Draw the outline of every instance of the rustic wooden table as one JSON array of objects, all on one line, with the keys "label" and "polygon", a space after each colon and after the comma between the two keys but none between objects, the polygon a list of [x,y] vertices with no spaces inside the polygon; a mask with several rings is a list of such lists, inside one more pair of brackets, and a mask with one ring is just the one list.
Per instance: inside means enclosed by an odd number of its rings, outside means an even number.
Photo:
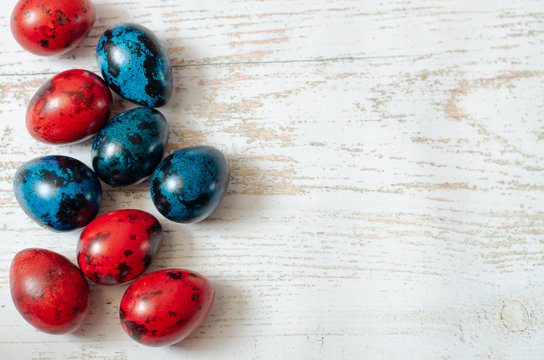
[{"label": "rustic wooden table", "polygon": [[[0,359],[286,359],[544,359],[544,1],[529,0],[429,0],[413,1],[317,0],[203,1],[95,0],[98,21],[88,37],[77,50],[57,59],[39,58],[22,50],[9,33],[9,17],[16,0],[1,1],[0,75],[2,90],[0,101],[0,224],[1,228],[0,277]],[[98,71],[94,55],[98,37],[109,26],[119,22],[137,22],[151,28],[165,43],[175,68],[175,95],[163,109],[171,127],[169,151],[196,144],[213,145],[227,153],[232,169],[231,188],[219,209],[207,221],[187,226],[162,220],[168,234],[151,270],[180,266],[200,272],[212,279],[218,296],[208,319],[189,339],[171,347],[149,348],[136,344],[123,332],[118,319],[118,305],[126,286],[108,287],[92,286],[92,313],[83,327],[72,335],[54,336],[35,331],[17,314],[9,295],[8,270],[13,255],[25,247],[43,247],[62,253],[74,261],[78,232],[58,234],[40,228],[26,217],[15,201],[11,184],[13,174],[24,161],[46,154],[68,154],[90,164],[90,142],[69,146],[50,146],[33,141],[24,126],[25,108],[35,90],[53,74],[73,67]],[[139,208],[160,216],[151,203],[147,182],[128,189],[105,188],[101,212],[124,208]],[[133,106],[116,98],[115,114]]]}]

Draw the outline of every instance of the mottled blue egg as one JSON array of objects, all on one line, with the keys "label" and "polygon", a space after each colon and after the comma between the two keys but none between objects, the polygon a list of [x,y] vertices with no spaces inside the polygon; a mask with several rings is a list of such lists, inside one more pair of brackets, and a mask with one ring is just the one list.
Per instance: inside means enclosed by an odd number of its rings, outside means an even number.
[{"label": "mottled blue egg", "polygon": [[102,194],[102,190],[99,180],[91,169],[78,160],[70,157],[58,155],[53,155],[34,159],[26,163],[18,169],[14,177],[13,185],[16,198],[23,210],[29,217],[42,226],[57,231],[67,231],[86,226],[95,218],[99,209]]},{"label": "mottled blue egg", "polygon": [[99,40],[96,53],[98,65],[106,82],[118,94],[128,100],[144,106],[159,107],[167,103],[172,93],[173,83],[171,64],[167,53],[160,41],[150,30],[140,25],[128,23],[121,23],[113,26],[106,30]]},{"label": "mottled blue egg", "polygon": [[166,157],[158,166],[151,179],[151,196],[154,204],[160,213],[170,220],[183,223],[197,222],[206,218],[215,210],[225,195],[230,180],[230,171],[226,157],[218,150],[209,146],[197,146],[182,149],[175,152]]},{"label": "mottled blue egg", "polygon": [[94,170],[99,178],[106,183],[113,186],[119,186],[133,184],[143,180],[152,174],[161,161],[167,144],[168,136],[168,125],[164,116],[157,110],[150,108],[136,108],[120,114],[109,121],[99,132],[95,138],[92,147],[92,163]]}]

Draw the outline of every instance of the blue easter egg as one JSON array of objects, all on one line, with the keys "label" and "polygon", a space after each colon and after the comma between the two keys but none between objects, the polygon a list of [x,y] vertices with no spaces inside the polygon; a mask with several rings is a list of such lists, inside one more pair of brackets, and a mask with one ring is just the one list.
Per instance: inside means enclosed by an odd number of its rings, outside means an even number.
[{"label": "blue easter egg", "polygon": [[76,159],[70,157],[58,155],[53,155],[34,159],[26,163],[17,170],[13,182],[14,192],[18,202],[26,214],[37,223],[52,230],[61,231],[67,231],[86,226],[95,218],[99,209],[102,193],[100,182],[92,170],[83,163]]},{"label": "blue easter egg", "polygon": [[167,53],[160,41],[150,30],[140,25],[128,23],[121,23],[108,28],[100,38],[97,47],[96,54],[98,65],[106,82],[118,94],[128,100],[144,106],[159,107],[167,103],[172,93],[173,83],[171,64]]},{"label": "blue easter egg", "polygon": [[150,189],[153,202],[155,206],[162,215],[175,222],[186,223],[196,222],[205,219],[215,210],[225,195],[230,179],[230,171],[226,157],[218,150],[209,146],[198,146],[181,149],[166,157],[159,165],[152,176]]},{"label": "blue easter egg", "polygon": [[95,138],[92,147],[92,162],[93,168],[99,178],[106,183],[113,186],[119,186],[133,184],[143,180],[152,174],[161,161],[167,144],[168,136],[168,125],[166,119],[159,111],[149,108],[136,108],[120,114],[109,121],[99,132]]}]

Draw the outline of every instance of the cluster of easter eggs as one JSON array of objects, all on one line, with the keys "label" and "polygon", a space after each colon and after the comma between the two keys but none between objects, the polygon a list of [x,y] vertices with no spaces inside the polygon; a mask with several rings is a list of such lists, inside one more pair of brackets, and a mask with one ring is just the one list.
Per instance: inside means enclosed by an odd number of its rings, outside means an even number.
[{"label": "cluster of easter eggs", "polygon": [[[39,225],[54,231],[66,231],[83,228],[77,246],[77,266],[61,255],[45,249],[26,249],[19,252],[12,261],[9,278],[12,298],[18,311],[35,328],[53,334],[69,333],[81,327],[89,312],[91,300],[87,280],[104,285],[123,284],[132,281],[120,303],[120,319],[122,326],[131,337],[142,344],[153,346],[173,344],[185,338],[203,322],[213,303],[215,289],[205,277],[195,272],[181,269],[165,269],[143,275],[161,246],[163,231],[159,220],[149,213],[134,209],[113,210],[98,217],[102,194],[101,181],[112,186],[124,186],[139,183],[151,177],[150,191],[152,202],[160,213],[170,220],[181,223],[197,222],[209,216],[221,202],[229,183],[229,166],[223,153],[210,146],[189,147],[174,152],[163,159],[168,141],[168,122],[156,108],[165,105],[171,97],[173,85],[172,67],[166,51],[157,37],[144,26],[126,23],[109,27],[99,40],[95,54],[103,78],[87,70],[73,69],[57,74],[42,85],[31,99],[26,116],[26,128],[35,139],[50,144],[66,144],[82,141],[95,135],[91,150],[93,170],[77,159],[66,156],[52,155],[36,158],[22,165],[15,174],[13,184],[16,199],[26,214]],[[21,47],[35,54],[45,56],[61,54],[75,47],[90,31],[95,19],[95,8],[89,0],[19,0],[10,19],[12,32]],[[122,97],[141,106],[110,118],[112,95],[110,89]]]}]

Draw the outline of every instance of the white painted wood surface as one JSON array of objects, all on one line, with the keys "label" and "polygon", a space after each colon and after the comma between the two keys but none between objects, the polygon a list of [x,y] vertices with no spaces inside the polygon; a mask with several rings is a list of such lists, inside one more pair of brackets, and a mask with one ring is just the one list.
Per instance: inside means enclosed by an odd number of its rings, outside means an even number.
[{"label": "white painted wood surface", "polygon": [[[414,1],[326,0],[196,1],[94,0],[98,16],[95,28],[78,49],[58,59],[38,58],[20,49],[9,32],[9,16],[15,0],[1,1],[0,75],[2,90],[0,101],[0,217],[2,250],[0,256],[0,359],[342,359],[544,359],[544,1],[533,0],[428,0]],[[118,304],[126,286],[108,287],[92,286],[92,313],[83,328],[71,335],[55,336],[40,333],[24,322],[11,303],[8,281],[9,263],[16,252],[27,247],[46,247],[74,259],[78,232],[56,234],[40,228],[25,217],[14,198],[10,181],[20,163],[45,154],[70,154],[90,164],[90,142],[71,146],[48,146],[34,141],[26,131],[23,120],[28,101],[40,84],[57,72],[71,68],[97,69],[93,53],[98,37],[108,26],[121,21],[138,22],[152,29],[165,42],[175,65],[176,93],[168,105],[160,109],[172,124],[169,151],[194,144],[212,144],[227,153],[232,166],[232,182],[226,199],[209,220],[188,227],[163,220],[168,235],[151,268],[182,267],[201,272],[211,279],[218,291],[215,304],[206,323],[187,340],[167,348],[148,348],[131,341],[118,324]],[[158,214],[150,201],[147,182],[129,189],[106,188],[101,212],[132,207]],[[115,104],[116,114],[131,105],[118,99]]]}]

